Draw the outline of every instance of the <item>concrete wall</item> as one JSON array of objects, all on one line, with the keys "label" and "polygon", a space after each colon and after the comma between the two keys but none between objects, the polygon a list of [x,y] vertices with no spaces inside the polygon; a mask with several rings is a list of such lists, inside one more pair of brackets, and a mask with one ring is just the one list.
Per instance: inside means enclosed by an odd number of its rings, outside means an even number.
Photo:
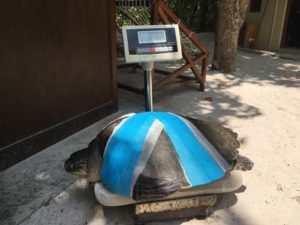
[{"label": "concrete wall", "polygon": [[279,49],[281,41],[283,28],[287,5],[288,0],[262,0],[262,6],[260,12],[249,12],[246,20],[248,24],[256,26],[258,30],[255,40],[255,47],[259,49]]}]

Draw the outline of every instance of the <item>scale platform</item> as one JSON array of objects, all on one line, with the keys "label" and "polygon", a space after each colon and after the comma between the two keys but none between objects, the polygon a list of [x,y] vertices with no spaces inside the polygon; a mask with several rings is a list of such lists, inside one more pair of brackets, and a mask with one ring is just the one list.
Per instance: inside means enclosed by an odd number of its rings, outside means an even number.
[{"label": "scale platform", "polygon": [[114,194],[109,191],[100,183],[96,183],[94,188],[97,200],[104,206],[113,207],[129,205],[134,205],[134,215],[136,224],[142,224],[150,222],[188,218],[199,217],[203,218],[208,216],[213,212],[212,208],[216,205],[219,196],[225,193],[233,192],[237,190],[242,186],[243,182],[241,171],[231,171],[221,179],[209,184],[180,191],[169,196],[163,199],[154,199],[150,201],[137,201]]}]

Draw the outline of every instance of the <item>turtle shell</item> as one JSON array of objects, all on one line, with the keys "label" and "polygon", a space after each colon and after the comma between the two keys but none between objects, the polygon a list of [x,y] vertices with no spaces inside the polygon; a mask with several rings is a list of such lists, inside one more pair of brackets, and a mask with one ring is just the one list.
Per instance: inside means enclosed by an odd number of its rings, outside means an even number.
[{"label": "turtle shell", "polygon": [[[237,134],[230,129],[224,127],[218,123],[180,116],[169,113],[148,112],[135,114],[126,115],[112,122],[103,129],[85,150],[81,150],[80,153],[85,160],[79,160],[87,162],[86,169],[87,177],[90,182],[96,182],[100,180],[109,191],[138,200],[165,197],[181,189],[185,189],[202,183],[192,183],[189,174],[189,163],[184,164],[179,155],[189,151],[189,144],[180,152],[178,143],[174,143],[174,132],[175,134],[175,139],[182,140],[187,138],[187,143],[200,141],[197,134],[201,136],[200,144],[193,145],[193,148],[197,150],[203,140],[206,143],[200,152],[207,151],[207,145],[209,145],[209,153],[207,158],[192,151],[187,156],[187,162],[197,160],[193,163],[202,165],[203,169],[199,171],[195,170],[196,177],[202,174],[216,167],[221,161],[223,165],[219,169],[219,174],[206,179],[202,184],[208,183],[221,178],[227,171],[232,169],[236,163],[238,152],[239,142],[237,139]],[[154,129],[151,142],[147,141],[147,135],[154,122],[157,124],[157,120],[160,124],[162,129]],[[183,123],[183,126],[174,126],[174,121],[164,121],[164,117],[171,116]],[[75,152],[76,157],[71,157],[65,164],[65,168],[72,164],[76,164],[79,152]],[[144,137],[138,147],[135,138],[143,133]],[[212,167],[205,163],[206,159],[213,161]],[[150,122],[142,117],[146,115],[151,117]],[[148,148],[144,149],[142,143],[148,143]],[[139,123],[132,123],[136,118],[140,118]],[[127,177],[127,183],[122,182],[123,177]],[[123,170],[118,170],[120,165],[124,166]],[[127,185],[127,192],[121,189]],[[194,139],[189,139],[189,135],[195,136]],[[129,157],[135,154],[135,160]],[[141,130],[145,125],[148,129]],[[72,174],[71,169],[66,170]],[[130,129],[125,129],[128,124]],[[115,151],[118,153],[109,154]]]},{"label": "turtle shell", "polygon": [[[182,117],[170,113],[154,112],[138,113],[125,119],[115,128],[106,145],[100,175],[100,180],[108,189],[114,193],[139,200],[147,198],[157,198],[171,194],[181,189],[207,184],[222,178],[230,168],[230,165],[215,148],[195,126],[188,120]],[[200,126],[209,126],[204,123],[200,123]],[[223,143],[223,148],[229,146]],[[232,155],[227,158],[231,161]],[[215,125],[215,129],[220,128]]]}]

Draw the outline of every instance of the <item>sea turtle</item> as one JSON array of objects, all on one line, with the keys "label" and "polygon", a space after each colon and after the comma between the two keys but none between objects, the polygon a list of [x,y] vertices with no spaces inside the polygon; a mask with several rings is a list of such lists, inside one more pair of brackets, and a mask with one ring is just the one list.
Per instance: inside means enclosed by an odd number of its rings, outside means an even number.
[{"label": "sea turtle", "polygon": [[[142,113],[126,115],[115,120],[109,124],[89,143],[88,147],[73,153],[65,163],[65,170],[70,173],[82,177],[87,178],[89,182],[97,182],[101,181],[109,189],[113,192],[129,197],[135,200],[148,200],[152,198],[158,198],[165,197],[180,190],[189,188],[193,182],[197,185],[209,183],[222,177],[222,172],[226,173],[233,169],[249,170],[253,167],[253,163],[247,158],[239,155],[238,149],[240,144],[237,138],[237,134],[230,129],[224,127],[216,122],[201,120],[184,116],[179,116],[171,113],[147,112]],[[200,155],[203,159],[195,159],[193,152],[186,156],[186,150],[182,152],[173,150],[177,148],[184,148],[184,145],[191,146],[196,141],[189,137],[199,133],[205,137],[207,144],[204,146],[213,146],[215,152],[210,155],[214,160],[208,158],[204,155]],[[197,170],[202,161],[210,167],[202,179]],[[144,141],[139,148],[138,136],[144,136],[149,142]],[[185,167],[192,167],[189,175]],[[138,150],[148,148],[140,153],[135,155]],[[153,136],[149,135],[150,131],[143,132],[148,129],[152,130]],[[134,183],[125,187],[129,181]],[[190,129],[191,131],[182,131],[182,129]],[[174,143],[179,139],[181,143]],[[194,161],[194,169],[191,161]],[[122,168],[126,164],[126,169]],[[172,139],[175,134],[175,140]],[[180,155],[183,154],[182,159]]]}]

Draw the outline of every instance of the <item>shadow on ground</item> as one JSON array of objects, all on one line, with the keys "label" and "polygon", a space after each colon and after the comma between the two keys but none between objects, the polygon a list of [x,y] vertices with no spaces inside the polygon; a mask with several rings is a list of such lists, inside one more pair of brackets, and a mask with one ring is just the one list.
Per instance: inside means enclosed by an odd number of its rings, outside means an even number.
[{"label": "shadow on ground", "polygon": [[[254,87],[274,86],[278,86],[286,88],[300,88],[300,63],[296,61],[288,60],[275,57],[269,54],[260,54],[243,51],[239,51],[237,59],[237,70],[232,74],[226,74],[215,71],[208,71],[206,87],[206,91],[202,93],[198,91],[200,85],[192,85],[184,87],[179,87],[171,89],[165,89],[154,93],[154,98],[155,110],[163,110],[169,109],[176,113],[183,114],[200,118],[218,120],[225,124],[229,116],[244,119],[254,118],[263,114],[260,108],[254,105],[249,104],[244,100],[235,92],[229,91],[250,84],[253,92],[258,90]],[[143,72],[140,70],[134,72],[129,69],[118,71],[119,78],[119,82],[138,88],[143,88]],[[170,63],[156,64],[156,67],[171,71],[178,67],[175,62]],[[205,38],[204,39],[210,48],[210,52],[212,52],[213,46],[212,41]],[[161,75],[155,74],[155,81],[162,79]],[[193,76],[190,70],[185,73],[189,76]],[[143,100],[141,97],[140,104],[143,104]]]}]

